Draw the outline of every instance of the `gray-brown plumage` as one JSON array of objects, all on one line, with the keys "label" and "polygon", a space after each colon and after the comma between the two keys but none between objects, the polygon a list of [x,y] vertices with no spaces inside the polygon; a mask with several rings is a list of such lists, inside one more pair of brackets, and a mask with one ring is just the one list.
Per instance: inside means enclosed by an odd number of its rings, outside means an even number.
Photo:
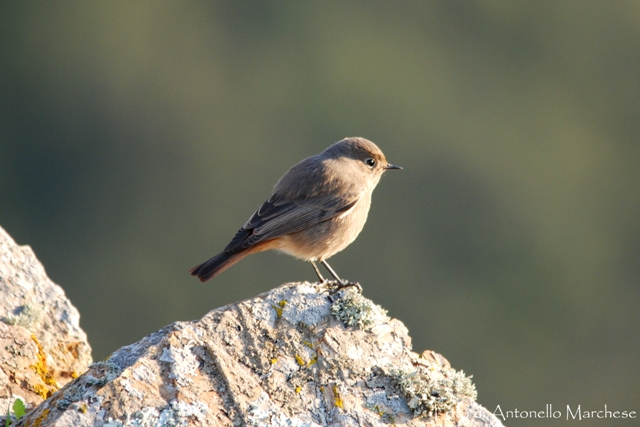
[{"label": "gray-brown plumage", "polygon": [[293,256],[311,262],[320,280],[325,281],[314,262],[319,260],[339,282],[343,282],[325,261],[352,243],[361,231],[366,221],[371,202],[371,196],[384,171],[402,168],[388,163],[382,151],[372,142],[364,138],[352,137],[336,142],[321,153],[303,160],[287,171],[276,184],[270,198],[259,208],[239,231],[223,251],[209,260],[191,269],[190,273],[203,282],[209,280],[250,254],[272,249],[276,249]]}]

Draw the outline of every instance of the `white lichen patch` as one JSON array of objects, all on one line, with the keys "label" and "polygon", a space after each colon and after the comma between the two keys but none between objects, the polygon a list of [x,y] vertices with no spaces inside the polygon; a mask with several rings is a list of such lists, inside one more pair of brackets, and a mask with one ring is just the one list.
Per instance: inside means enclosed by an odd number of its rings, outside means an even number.
[{"label": "white lichen patch", "polygon": [[407,412],[406,403],[399,395],[389,395],[385,389],[378,389],[376,390],[370,390],[365,393],[365,407],[381,415],[394,415]]},{"label": "white lichen patch", "polygon": [[301,418],[288,416],[281,412],[278,407],[272,402],[267,393],[262,392],[258,398],[254,401],[249,403],[248,417],[247,421],[249,426],[256,427],[319,427],[321,426],[309,418],[307,414],[300,414]]},{"label": "white lichen patch", "polygon": [[356,290],[348,289],[341,292],[340,296],[333,302],[331,309],[332,314],[338,319],[342,321],[345,326],[356,326],[362,329],[368,329],[385,323],[389,321],[386,310],[371,301],[355,291]]},{"label": "white lichen patch", "polygon": [[393,378],[400,389],[407,399],[407,403],[413,412],[415,416],[426,416],[438,413],[447,413],[451,411],[462,401],[475,401],[477,394],[475,387],[470,377],[465,376],[464,371],[456,371],[448,366],[428,365],[418,363],[415,371],[407,371],[395,368],[391,368],[386,371]]},{"label": "white lichen patch", "polygon": [[155,379],[155,375],[149,367],[144,364],[139,365],[134,367],[131,373],[133,378],[138,381],[143,381],[149,383]]},{"label": "white lichen patch", "polygon": [[43,316],[43,310],[33,304],[26,304],[15,310],[13,314],[9,314],[6,318],[2,319],[5,323],[12,325],[16,325],[24,327],[32,331],[40,322]]},{"label": "white lichen patch", "polygon": [[159,361],[169,363],[171,364],[171,369],[170,378],[175,379],[177,386],[187,387],[193,382],[192,377],[194,376],[199,365],[199,362],[192,349],[195,342],[191,341],[184,347],[172,347],[164,348],[162,354],[159,359]]},{"label": "white lichen patch", "polygon": [[191,419],[202,423],[207,413],[207,406],[199,402],[194,402],[190,404],[182,401],[172,400],[168,406],[160,411],[152,407],[147,407],[131,415],[124,424],[119,424],[123,427],[176,427],[188,425]]},{"label": "white lichen patch", "polygon": [[269,294],[267,298],[253,303],[251,309],[255,317],[267,323],[268,327],[274,327],[277,320],[284,319],[293,324],[303,323],[310,326],[314,326],[325,320],[328,316],[330,308],[330,304],[327,300],[326,295],[319,292],[316,286],[305,282],[291,286],[285,286]]}]

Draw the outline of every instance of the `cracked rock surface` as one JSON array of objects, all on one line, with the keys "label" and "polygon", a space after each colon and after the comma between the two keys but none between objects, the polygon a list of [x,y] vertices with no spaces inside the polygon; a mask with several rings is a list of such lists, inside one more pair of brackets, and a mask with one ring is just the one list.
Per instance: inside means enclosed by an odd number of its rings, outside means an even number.
[{"label": "cracked rock surface", "polygon": [[[289,283],[251,299],[213,310],[198,321],[174,323],[129,346],[119,349],[106,360],[92,365],[87,372],[57,392],[19,422],[20,426],[388,426],[502,426],[494,416],[474,401],[475,388],[463,374],[454,372],[443,357],[432,352],[413,354],[407,329],[400,321],[389,319],[379,307],[365,306],[361,311],[351,307],[347,317],[366,311],[369,320],[363,322],[339,320],[334,305],[347,291],[331,296],[321,284]],[[427,396],[422,382],[417,388],[411,388],[421,378],[428,378],[433,371],[435,380],[446,378],[438,384],[455,385],[445,392],[456,399],[449,412],[423,412],[435,406],[415,406],[444,398],[440,389]],[[359,303],[371,304],[368,299],[360,297]],[[422,415],[416,415],[416,408],[422,408]]]},{"label": "cracked rock surface", "polygon": [[17,245],[0,226],[0,417],[3,427],[7,409],[18,396],[30,409],[39,404],[61,387],[85,371],[91,362],[91,351],[86,335],[79,325],[79,313],[67,298],[62,288],[51,281],[30,247]]}]

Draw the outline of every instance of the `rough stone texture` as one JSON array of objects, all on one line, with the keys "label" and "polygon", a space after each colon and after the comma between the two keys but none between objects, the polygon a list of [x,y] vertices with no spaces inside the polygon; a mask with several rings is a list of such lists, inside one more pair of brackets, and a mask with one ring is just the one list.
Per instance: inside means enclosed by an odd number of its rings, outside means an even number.
[{"label": "rough stone texture", "polygon": [[17,245],[0,226],[0,417],[3,427],[7,409],[16,397],[20,397],[28,408],[33,408],[61,387],[85,371],[91,362],[91,351],[86,335],[79,327],[79,313],[66,297],[63,290],[49,279],[30,247]]},{"label": "rough stone texture", "polygon": [[396,380],[390,373],[393,369],[409,373],[418,370],[439,372],[449,366],[446,360],[433,352],[413,353],[407,330],[400,321],[387,319],[383,311],[364,327],[354,322],[348,327],[332,313],[333,300],[339,296],[330,296],[321,284],[290,283],[246,301],[213,310],[199,321],[174,323],[132,345],[121,348],[104,361],[93,364],[85,374],[68,384],[20,421],[19,426],[388,426],[502,426],[493,415],[469,398],[463,398],[451,412],[416,418]]}]

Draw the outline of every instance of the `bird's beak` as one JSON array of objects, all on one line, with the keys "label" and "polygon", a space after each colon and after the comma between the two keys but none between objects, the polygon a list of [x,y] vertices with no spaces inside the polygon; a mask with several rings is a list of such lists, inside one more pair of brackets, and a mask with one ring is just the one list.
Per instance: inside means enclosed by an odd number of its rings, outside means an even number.
[{"label": "bird's beak", "polygon": [[391,164],[387,164],[387,165],[383,167],[383,169],[388,170],[402,170],[403,168],[399,166]]}]

